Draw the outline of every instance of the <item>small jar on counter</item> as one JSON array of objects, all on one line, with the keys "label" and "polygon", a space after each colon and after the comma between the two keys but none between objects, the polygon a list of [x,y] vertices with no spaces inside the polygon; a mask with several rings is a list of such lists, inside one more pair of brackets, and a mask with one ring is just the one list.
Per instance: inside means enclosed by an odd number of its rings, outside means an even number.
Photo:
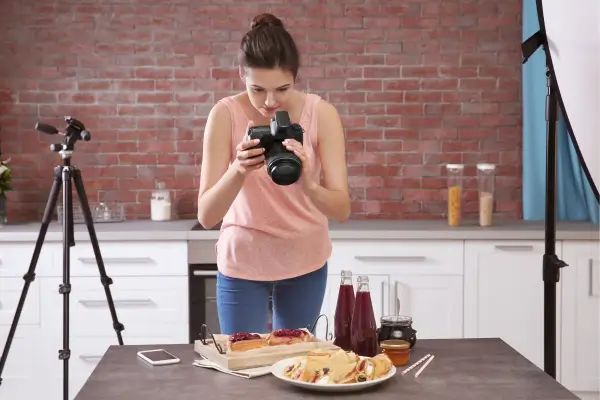
[{"label": "small jar on counter", "polygon": [[403,366],[409,363],[410,359],[410,355],[411,351],[409,343],[403,340],[396,340],[392,339],[390,340],[386,340],[380,343],[381,352],[389,357],[395,367]]},{"label": "small jar on counter", "polygon": [[153,191],[151,198],[151,220],[156,221],[167,221],[171,219],[171,202],[169,190],[165,189],[165,184],[161,181],[157,186],[157,190]]}]

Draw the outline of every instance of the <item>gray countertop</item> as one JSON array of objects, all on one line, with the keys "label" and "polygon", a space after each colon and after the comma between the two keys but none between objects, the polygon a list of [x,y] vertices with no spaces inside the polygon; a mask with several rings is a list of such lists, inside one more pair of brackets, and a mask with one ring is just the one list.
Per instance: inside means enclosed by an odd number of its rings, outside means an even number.
[{"label": "gray countertop", "polygon": [[[497,221],[494,226],[486,228],[480,227],[474,222],[467,222],[461,227],[449,227],[444,220],[400,220],[396,221],[382,220],[352,220],[345,223],[330,223],[330,234],[333,239],[371,239],[375,240],[396,239],[441,240],[544,240],[544,221]],[[219,234],[219,230],[191,230],[198,222],[194,220],[179,220],[163,222],[155,222],[146,220],[99,223],[94,224],[98,239],[102,241],[143,240],[216,240]],[[557,222],[556,240],[600,240],[599,226],[587,222]],[[0,229],[0,242],[21,241],[36,241],[41,223],[25,223],[6,226]],[[45,240],[49,242],[62,240],[62,225],[54,221],[49,226]],[[88,241],[89,237],[86,226],[82,224],[75,224],[75,240]]]},{"label": "gray countertop", "polygon": [[[411,356],[412,364],[427,353],[434,354],[435,358],[418,378],[413,377],[416,369],[403,376],[400,372],[405,368],[400,368],[392,379],[372,389],[354,393],[344,393],[343,398],[361,399],[401,399],[405,400],[422,399],[462,399],[561,400],[574,400],[578,398],[500,339],[450,339],[446,340],[419,340]],[[191,365],[198,358],[191,344],[186,345],[110,346],[74,400],[111,400],[116,399],[139,400],[186,400],[198,398],[208,398],[212,400],[243,398],[269,400],[342,398],[331,393],[317,393],[292,387],[270,375],[249,379],[233,376]],[[136,357],[137,350],[163,348],[181,358],[181,364],[153,367]]]}]

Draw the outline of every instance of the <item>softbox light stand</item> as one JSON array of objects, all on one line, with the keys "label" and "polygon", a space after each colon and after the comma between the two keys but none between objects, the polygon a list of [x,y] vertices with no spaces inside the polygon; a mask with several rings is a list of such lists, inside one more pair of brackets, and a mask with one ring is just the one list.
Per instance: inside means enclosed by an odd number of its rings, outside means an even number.
[{"label": "softbox light stand", "polygon": [[[556,299],[557,284],[560,280],[560,269],[568,265],[556,256],[556,219],[557,141],[557,123],[559,116],[558,110],[560,106],[572,139],[576,143],[573,131],[564,106],[552,61],[548,38],[545,27],[542,6],[542,0],[536,0],[536,5],[540,29],[534,34],[522,43],[522,64],[526,63],[531,55],[541,47],[544,51],[546,68],[547,91],[546,102],[547,154],[546,179],[545,224],[545,252],[543,258],[544,306],[544,371],[556,380],[556,316],[557,312]],[[581,165],[598,201],[599,195],[584,160],[579,147],[575,145]]]},{"label": "softbox light stand", "polygon": [[[558,112],[557,85],[551,69],[548,52],[545,52],[546,60],[546,70],[547,86],[546,109],[547,147],[546,183],[545,218],[545,251],[542,263],[543,269],[542,276],[544,284],[544,371],[556,380],[556,287],[560,279],[560,268],[567,266],[565,262],[559,259],[556,253],[556,195],[557,135],[556,130],[558,118]],[[526,63],[531,55],[539,48],[548,46],[545,35],[541,29],[522,43],[522,64]]]}]

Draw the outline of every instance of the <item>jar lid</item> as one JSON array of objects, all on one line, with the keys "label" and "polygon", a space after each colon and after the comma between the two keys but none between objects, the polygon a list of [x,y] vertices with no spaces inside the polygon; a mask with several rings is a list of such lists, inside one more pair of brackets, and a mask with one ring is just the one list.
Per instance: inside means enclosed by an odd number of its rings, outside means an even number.
[{"label": "jar lid", "polygon": [[447,164],[446,167],[447,169],[460,170],[464,169],[464,165],[462,164]]},{"label": "jar lid", "polygon": [[380,347],[383,349],[392,349],[397,350],[403,349],[407,349],[411,348],[409,342],[402,340],[391,339],[389,340],[385,340],[380,343]]},{"label": "jar lid", "polygon": [[490,163],[480,163],[476,165],[478,169],[484,171],[492,171],[495,169],[495,165]]},{"label": "jar lid", "polygon": [[412,318],[408,316],[383,316],[385,317],[381,317],[381,322],[382,324],[391,325],[389,324],[404,326],[409,326],[412,322]]}]

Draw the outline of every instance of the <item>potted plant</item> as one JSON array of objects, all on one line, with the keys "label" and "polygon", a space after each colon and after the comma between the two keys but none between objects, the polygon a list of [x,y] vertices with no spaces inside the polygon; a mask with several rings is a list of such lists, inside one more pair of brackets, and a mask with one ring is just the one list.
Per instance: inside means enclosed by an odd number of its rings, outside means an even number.
[{"label": "potted plant", "polygon": [[12,170],[8,165],[11,159],[3,160],[0,157],[0,227],[5,226],[7,222],[7,218],[6,205],[7,202],[6,195],[8,191],[12,190],[11,183],[11,176]]}]

